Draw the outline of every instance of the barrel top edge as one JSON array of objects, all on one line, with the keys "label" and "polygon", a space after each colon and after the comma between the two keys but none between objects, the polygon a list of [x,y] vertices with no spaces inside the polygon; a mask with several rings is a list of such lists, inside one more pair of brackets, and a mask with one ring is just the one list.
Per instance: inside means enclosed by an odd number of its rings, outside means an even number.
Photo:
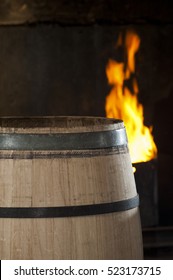
[{"label": "barrel top edge", "polygon": [[46,116],[42,117],[42,116],[33,117],[0,117],[0,130],[1,134],[5,129],[13,131],[13,128],[15,132],[19,132],[15,130],[42,129],[49,129],[63,131],[71,131],[75,130],[84,131],[89,131],[110,130],[124,128],[124,124],[122,120],[118,119],[101,117],[83,116]]}]

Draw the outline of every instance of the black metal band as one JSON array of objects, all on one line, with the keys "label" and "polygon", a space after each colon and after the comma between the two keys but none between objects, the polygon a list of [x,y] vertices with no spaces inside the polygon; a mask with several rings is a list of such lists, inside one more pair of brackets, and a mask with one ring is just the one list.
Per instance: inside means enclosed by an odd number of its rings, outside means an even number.
[{"label": "black metal band", "polygon": [[118,212],[129,210],[133,208],[135,208],[139,206],[139,197],[138,195],[132,198],[120,201],[108,203],[95,204],[91,205],[70,206],[56,207],[0,207],[0,218],[53,218],[68,217],[83,216],[94,215]]},{"label": "black metal band", "polygon": [[125,128],[121,128],[121,129],[106,131],[91,132],[75,133],[64,133],[42,134],[38,134],[6,133],[0,134],[0,150],[77,150],[96,149],[107,148],[119,146],[123,145],[127,145],[127,140]]}]

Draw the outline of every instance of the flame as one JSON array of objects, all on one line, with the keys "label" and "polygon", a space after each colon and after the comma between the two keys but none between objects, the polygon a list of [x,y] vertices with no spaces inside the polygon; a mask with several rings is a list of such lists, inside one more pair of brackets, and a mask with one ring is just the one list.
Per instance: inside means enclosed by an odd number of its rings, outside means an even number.
[{"label": "flame", "polygon": [[[125,37],[124,42],[126,53],[126,63],[122,62],[120,63],[114,60],[110,59],[106,68],[106,72],[109,84],[113,86],[109,94],[106,98],[106,116],[109,118],[114,118],[123,119],[125,124],[128,138],[129,145],[129,149],[131,157],[132,163],[143,162],[148,161],[156,157],[157,153],[157,149],[153,139],[152,132],[152,127],[148,127],[144,125],[143,106],[138,101],[137,95],[139,90],[137,81],[135,77],[135,55],[139,48],[140,44],[140,39],[138,35],[133,32],[127,32]],[[124,82],[127,80],[131,80],[132,88],[132,93],[129,89]],[[121,36],[118,40],[118,46],[122,45],[123,41]]]}]

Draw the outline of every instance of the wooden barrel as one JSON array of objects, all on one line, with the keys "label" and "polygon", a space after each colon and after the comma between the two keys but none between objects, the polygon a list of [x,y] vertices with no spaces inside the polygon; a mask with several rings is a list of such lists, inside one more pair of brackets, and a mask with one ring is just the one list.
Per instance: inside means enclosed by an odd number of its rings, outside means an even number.
[{"label": "wooden barrel", "polygon": [[143,255],[140,220],[138,206],[139,199],[137,194],[128,150],[126,134],[123,122],[119,120],[102,118],[82,117],[40,117],[36,118],[0,118],[0,259],[142,259]]}]

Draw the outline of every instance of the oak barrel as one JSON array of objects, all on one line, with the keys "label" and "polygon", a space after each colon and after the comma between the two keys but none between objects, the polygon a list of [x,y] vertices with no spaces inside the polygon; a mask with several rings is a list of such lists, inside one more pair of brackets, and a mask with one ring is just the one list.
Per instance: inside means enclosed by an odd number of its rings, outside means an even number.
[{"label": "oak barrel", "polygon": [[94,117],[44,117],[10,118],[0,118],[0,259],[109,259],[142,259],[143,255],[140,220],[138,207],[139,199],[137,194],[123,121],[119,120]]}]

